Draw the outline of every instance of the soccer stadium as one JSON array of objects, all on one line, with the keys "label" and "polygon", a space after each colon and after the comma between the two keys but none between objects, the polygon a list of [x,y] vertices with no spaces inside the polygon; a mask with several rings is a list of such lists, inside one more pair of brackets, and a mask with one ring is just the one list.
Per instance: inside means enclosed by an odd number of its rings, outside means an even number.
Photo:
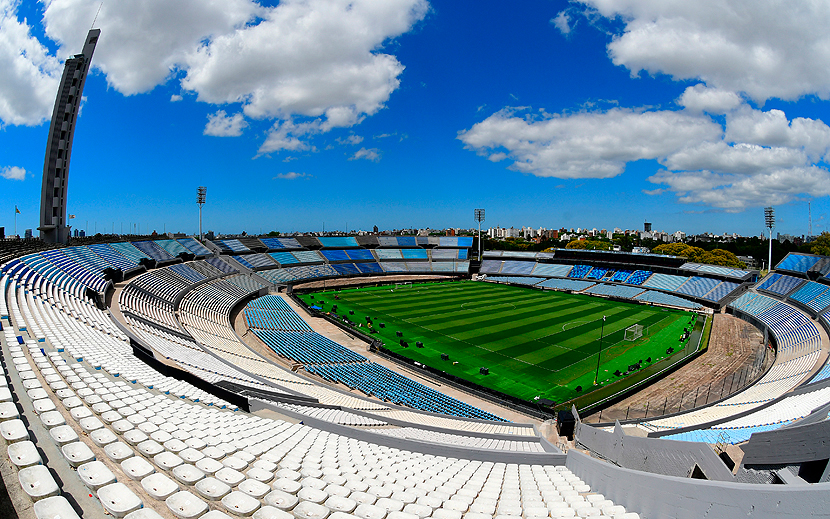
[{"label": "soccer stadium", "polygon": [[221,519],[454,519],[819,517],[829,516],[830,463],[830,256],[790,252],[763,276],[759,270],[708,265],[662,254],[565,249],[542,252],[477,251],[478,242],[464,236],[301,235],[280,237],[126,236],[72,243],[66,213],[68,160],[83,87],[100,31],[88,33],[83,52],[67,60],[49,133],[41,203],[41,240],[4,241],[0,257],[0,434],[5,444],[2,475],[12,513],[34,518]]}]

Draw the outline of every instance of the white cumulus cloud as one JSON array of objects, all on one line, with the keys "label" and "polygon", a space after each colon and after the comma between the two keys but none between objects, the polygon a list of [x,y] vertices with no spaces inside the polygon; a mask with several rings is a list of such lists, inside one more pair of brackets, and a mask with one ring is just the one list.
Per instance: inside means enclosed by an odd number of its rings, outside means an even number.
[{"label": "white cumulus cloud", "polygon": [[376,148],[361,148],[351,157],[347,160],[356,160],[363,159],[368,160],[374,162],[378,162],[381,157],[380,151]]},{"label": "white cumulus cloud", "polygon": [[588,16],[600,15],[610,19],[621,19],[625,29],[608,44],[608,53],[615,64],[627,67],[634,74],[644,71],[652,74],[665,73],[679,80],[701,79],[711,86],[730,91],[743,93],[760,102],[770,98],[796,99],[804,95],[815,94],[824,99],[830,98],[830,39],[830,0],[817,0],[809,2],[784,2],[777,0],[591,0],[581,0],[588,8]]},{"label": "white cumulus cloud", "polygon": [[572,178],[612,178],[622,173],[627,162],[666,156],[684,147],[686,143],[718,139],[722,132],[721,126],[708,119],[673,111],[638,111],[616,108],[605,112],[584,112],[571,115],[553,115],[540,118],[526,117],[509,109],[503,110],[476,124],[470,129],[461,133],[458,138],[468,147],[496,162],[508,158],[512,160],[511,169],[543,177]]},{"label": "white cumulus cloud", "polygon": [[204,130],[204,135],[223,137],[231,137],[240,136],[244,128],[249,126],[240,112],[229,117],[224,110],[220,110],[215,113],[208,116],[208,122]]},{"label": "white cumulus cloud", "polygon": [[[105,73],[109,86],[126,95],[140,94],[175,79],[200,101],[216,105],[239,104],[245,117],[277,120],[259,154],[283,150],[311,149],[312,145],[299,139],[336,128],[351,127],[381,109],[399,85],[404,65],[383,48],[391,40],[405,33],[426,16],[429,6],[426,0],[284,0],[272,6],[253,0],[124,0],[104,3],[96,24],[102,31],[92,65]],[[75,52],[83,40],[85,28],[99,7],[100,0],[45,0],[44,23],[47,35],[61,45],[61,53]],[[290,133],[309,121],[313,127],[302,133]],[[170,101],[182,99],[178,93]]]},{"label": "white cumulus cloud", "polygon": [[0,128],[5,125],[37,125],[49,118],[53,104],[61,72],[60,62],[31,34],[31,26],[25,21],[18,18],[18,0],[0,0],[0,62],[2,69],[0,76]]},{"label": "white cumulus cloud", "polygon": [[0,177],[10,180],[16,180],[20,181],[25,180],[27,173],[25,169],[20,167],[12,166],[0,168]]},{"label": "white cumulus cloud", "polygon": [[[803,118],[788,119],[781,110],[757,110],[744,103],[726,112],[724,126],[705,113],[694,111],[639,111],[617,108],[606,111],[559,114],[531,117],[524,112],[507,109],[493,115],[458,136],[466,146],[494,162],[510,161],[509,169],[543,177],[574,178],[608,178],[621,174],[629,162],[643,159],[655,160],[665,168],[647,179],[661,188],[644,191],[650,195],[674,193],[680,203],[697,203],[733,211],[759,205],[784,203],[804,196],[817,197],[830,194],[830,173],[821,165],[830,152],[830,128],[821,121]],[[721,103],[709,102],[707,106],[720,106],[725,109],[732,102],[724,95]]]}]

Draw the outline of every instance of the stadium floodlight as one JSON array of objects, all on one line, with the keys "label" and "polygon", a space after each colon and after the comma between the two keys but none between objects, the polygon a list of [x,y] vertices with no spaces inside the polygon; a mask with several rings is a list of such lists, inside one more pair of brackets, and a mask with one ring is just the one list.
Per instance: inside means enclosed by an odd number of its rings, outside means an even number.
[{"label": "stadium floodlight", "polygon": [[474,219],[478,224],[478,246],[479,244],[478,258],[480,261],[482,252],[481,237],[481,224],[485,219],[485,209],[474,209]]},{"label": "stadium floodlight", "polygon": [[197,190],[197,203],[199,206],[199,231],[200,241],[204,240],[203,236],[202,227],[202,208],[206,201],[206,186],[199,186]]},{"label": "stadium floodlight", "polygon": [[772,206],[764,208],[765,224],[769,232],[769,248],[768,265],[767,269],[769,272],[772,268],[771,262],[772,252],[772,231],[774,227],[775,221],[774,210]]},{"label": "stadium floodlight", "polygon": [[597,385],[598,381],[598,376],[600,365],[600,361],[602,350],[602,346],[604,334],[604,325],[606,321],[606,317],[604,314],[602,318],[601,330],[601,334],[600,338],[598,356],[596,373],[595,378],[594,385]]}]

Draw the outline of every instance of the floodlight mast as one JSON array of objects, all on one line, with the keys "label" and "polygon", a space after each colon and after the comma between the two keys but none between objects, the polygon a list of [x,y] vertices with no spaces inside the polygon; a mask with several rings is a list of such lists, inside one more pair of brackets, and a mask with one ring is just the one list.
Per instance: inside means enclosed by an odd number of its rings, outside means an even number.
[{"label": "floodlight mast", "polygon": [[772,270],[771,260],[772,256],[772,232],[774,227],[775,221],[774,210],[772,206],[764,208],[765,222],[766,226],[769,231],[769,244],[768,267],[768,272]]},{"label": "floodlight mast", "polygon": [[204,240],[203,236],[202,225],[202,208],[206,201],[206,186],[199,186],[197,190],[197,203],[199,206],[199,231],[200,241]]},{"label": "floodlight mast", "polygon": [[474,209],[474,219],[478,224],[478,256],[479,262],[481,259],[482,250],[481,237],[481,222],[485,220],[485,209]]}]

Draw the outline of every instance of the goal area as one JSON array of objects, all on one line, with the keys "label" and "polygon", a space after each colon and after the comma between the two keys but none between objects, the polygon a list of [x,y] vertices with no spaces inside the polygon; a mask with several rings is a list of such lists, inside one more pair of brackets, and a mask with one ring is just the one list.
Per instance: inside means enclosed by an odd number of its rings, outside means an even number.
[{"label": "goal area", "polygon": [[624,340],[629,341],[633,341],[642,337],[643,335],[643,331],[644,327],[640,324],[636,324],[626,328],[625,331]]}]

